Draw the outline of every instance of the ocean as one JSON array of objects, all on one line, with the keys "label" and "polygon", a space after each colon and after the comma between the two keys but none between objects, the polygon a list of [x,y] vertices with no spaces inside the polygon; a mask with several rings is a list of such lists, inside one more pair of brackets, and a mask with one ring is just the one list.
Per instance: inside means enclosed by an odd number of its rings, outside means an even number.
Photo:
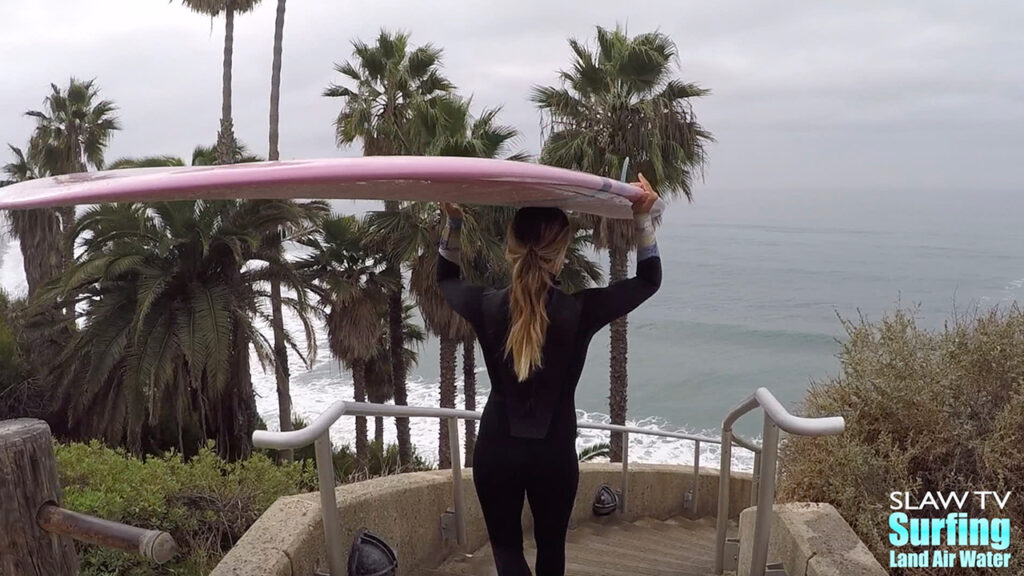
[{"label": "ocean", "polygon": [[[795,411],[809,384],[839,373],[838,353],[844,334],[839,317],[855,319],[861,314],[874,321],[895,308],[914,309],[921,325],[939,330],[952,313],[1024,301],[1024,194],[1004,191],[703,191],[698,187],[695,203],[675,202],[670,207],[657,234],[664,267],[662,290],[629,317],[629,424],[716,435],[725,412],[758,387],[767,387],[787,406]],[[351,376],[330,358],[321,332],[320,358],[310,371],[294,358],[291,364],[294,410],[310,421],[336,399],[352,398]],[[608,370],[608,330],[595,337],[576,397],[581,420],[607,422]],[[432,339],[421,350],[419,364],[409,377],[410,404],[438,405],[438,344]],[[633,437],[629,448],[632,461],[665,463],[692,463],[692,443]],[[15,295],[25,290],[18,245],[0,241],[0,285]],[[254,358],[254,378],[259,410],[272,429],[277,419],[274,373],[262,373]],[[413,419],[413,439],[422,455],[437,458],[438,422]],[[737,424],[738,433],[759,438],[761,417],[753,412]],[[353,442],[353,420],[343,418],[331,431],[336,443]],[[488,385],[480,356],[478,408],[485,404]],[[705,446],[700,457],[703,465],[717,466],[717,446]],[[608,439],[605,433],[581,431],[580,446]],[[738,449],[734,465],[749,469],[751,456]],[[351,211],[354,204],[340,201],[336,208]],[[388,440],[394,441],[394,425],[387,422]]]}]

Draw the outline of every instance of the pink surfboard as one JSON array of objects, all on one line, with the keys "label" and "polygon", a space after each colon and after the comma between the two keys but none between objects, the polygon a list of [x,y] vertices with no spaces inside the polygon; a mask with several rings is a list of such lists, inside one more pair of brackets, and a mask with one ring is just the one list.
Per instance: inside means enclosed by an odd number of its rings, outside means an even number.
[{"label": "pink surfboard", "polygon": [[[65,175],[23,182],[0,188],[0,209],[20,209],[131,201],[165,201],[195,199],[349,199],[456,202],[470,204],[520,206],[556,206],[567,210],[616,218],[632,218],[631,202],[641,191],[627,183],[590,174],[530,163],[487,159],[453,157],[380,156],[252,163],[219,166],[136,168]],[[659,214],[665,206],[660,200],[653,211]]]}]

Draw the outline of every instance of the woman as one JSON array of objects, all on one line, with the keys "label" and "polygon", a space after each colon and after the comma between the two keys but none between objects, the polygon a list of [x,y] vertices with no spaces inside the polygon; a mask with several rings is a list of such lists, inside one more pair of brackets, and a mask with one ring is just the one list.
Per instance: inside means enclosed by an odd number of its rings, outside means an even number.
[{"label": "woman", "polygon": [[661,265],[649,211],[657,198],[646,179],[640,174],[642,194],[633,204],[638,246],[637,277],[568,295],[561,290],[557,279],[574,232],[565,213],[555,208],[522,208],[516,214],[508,232],[506,253],[513,270],[511,286],[500,290],[485,289],[460,280],[459,255],[462,212],[457,206],[445,203],[446,223],[440,244],[437,274],[441,291],[452,308],[473,326],[481,346],[492,388],[483,413],[474,454],[473,478],[486,524],[499,576],[531,575],[524,556],[521,520],[524,495],[528,498],[534,520],[537,576],[563,576],[565,569],[565,538],[578,484],[578,458],[575,447],[577,428],[574,395],[592,336],[611,321],[630,312],[658,290],[661,280]]}]

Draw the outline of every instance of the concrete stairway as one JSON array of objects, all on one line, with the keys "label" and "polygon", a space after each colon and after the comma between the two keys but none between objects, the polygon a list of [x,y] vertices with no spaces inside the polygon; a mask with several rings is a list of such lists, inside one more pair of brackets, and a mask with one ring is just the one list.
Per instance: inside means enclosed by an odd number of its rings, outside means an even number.
[{"label": "concrete stairway", "polygon": [[[643,518],[631,523],[619,520],[613,516],[596,519],[592,522],[580,524],[570,529],[567,538],[566,576],[706,576],[712,574],[715,526],[714,518],[694,520],[677,517],[661,521],[648,518]],[[421,576],[496,576],[491,550],[488,544],[471,555],[451,559],[438,568],[421,572]],[[532,538],[524,542],[524,551],[531,569],[535,565],[536,548]]]}]

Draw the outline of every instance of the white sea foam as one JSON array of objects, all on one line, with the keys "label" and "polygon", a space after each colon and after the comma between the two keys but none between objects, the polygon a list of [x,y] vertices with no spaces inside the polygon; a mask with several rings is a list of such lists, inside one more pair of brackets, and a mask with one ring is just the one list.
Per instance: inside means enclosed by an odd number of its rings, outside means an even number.
[{"label": "white sea foam", "polygon": [[[352,399],[354,391],[350,374],[326,353],[327,348],[326,335],[318,325],[317,335],[321,358],[312,369],[307,369],[294,354],[290,354],[291,392],[294,413],[310,423],[332,403],[340,399]],[[631,462],[674,464],[692,466],[694,442],[634,434],[630,438],[629,454]],[[262,372],[254,355],[253,360],[253,384],[257,394],[257,409],[271,430],[279,430],[279,413],[276,394],[276,381],[273,371]],[[415,418],[410,420],[411,435],[419,453],[428,461],[437,462],[440,423],[435,419]],[[439,406],[439,381],[415,374],[410,375],[408,386],[408,401],[411,406]],[[336,445],[355,444],[354,418],[343,417],[331,429],[331,439]],[[661,418],[648,417],[626,421],[628,425],[676,432],[695,433]],[[608,431],[581,429],[576,449],[608,441]],[[718,467],[720,449],[717,444],[701,443],[700,466]],[[752,470],[753,455],[742,449],[734,449],[732,460],[732,470]],[[584,422],[608,423],[609,416],[602,413],[577,410],[579,419]],[[478,410],[484,406],[487,398],[486,377],[479,379],[476,404]],[[394,418],[385,418],[385,442],[397,442]],[[456,406],[465,407],[463,380],[458,378]],[[295,319],[286,313],[286,328],[298,334],[300,328]],[[696,431],[699,435],[718,437],[717,431]],[[460,422],[460,434],[464,439],[465,425]],[[260,327],[269,335],[270,329]],[[370,428],[372,434],[373,424],[371,419]],[[484,373],[482,366],[477,372]]]},{"label": "white sea foam", "polygon": [[0,236],[0,286],[10,297],[20,297],[27,294],[27,284],[24,272],[23,260],[19,243],[11,240],[5,236]]}]

